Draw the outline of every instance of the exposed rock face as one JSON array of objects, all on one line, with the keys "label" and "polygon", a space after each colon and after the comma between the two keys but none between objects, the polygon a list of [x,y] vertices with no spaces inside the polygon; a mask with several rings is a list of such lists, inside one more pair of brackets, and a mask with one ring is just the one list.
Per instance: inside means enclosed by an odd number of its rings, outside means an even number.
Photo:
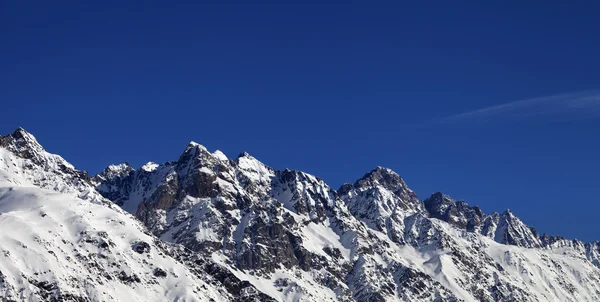
[{"label": "exposed rock face", "polygon": [[5,151],[0,154],[0,170],[18,175],[20,179],[13,181],[29,182],[39,187],[56,191],[76,196],[83,199],[98,203],[103,203],[109,206],[113,204],[99,194],[90,182],[86,171],[77,171],[73,166],[58,155],[48,153],[44,149],[37,141],[34,136],[27,132],[22,128],[18,128],[15,132],[6,136],[0,136],[0,147]]},{"label": "exposed rock face", "polygon": [[[85,174],[76,170],[59,156],[47,153],[37,142],[33,136],[19,128],[14,134],[0,137],[0,256],[0,298],[4,301],[164,301],[272,301],[270,297],[262,293],[251,284],[236,277],[226,268],[210,259],[202,259],[192,251],[165,243],[152,236],[139,221],[102,196],[93,188]],[[105,174],[113,179],[128,176],[133,169],[121,164],[121,169],[106,169]]]},{"label": "exposed rock face", "polygon": [[[537,301],[542,297],[567,298],[571,289],[595,298],[598,294],[571,275],[562,276],[560,268],[568,264],[554,258],[553,249],[543,244],[539,235],[509,212],[485,214],[479,208],[438,193],[421,202],[399,175],[389,169],[378,167],[352,184],[345,184],[336,192],[319,178],[299,171],[289,170],[278,171],[266,166],[248,154],[243,152],[237,159],[228,159],[221,153],[210,153],[205,147],[191,143],[177,161],[157,166],[146,178],[163,179],[147,191],[139,180],[123,186],[139,193],[124,196],[129,198],[124,204],[139,204],[135,214],[162,240],[179,243],[202,255],[210,256],[229,268],[239,276],[261,285],[260,290],[279,299],[370,301],[449,301],[468,300],[491,301]],[[514,258],[533,264],[540,261],[548,271],[529,269],[538,280],[560,279],[560,290],[548,293],[538,291],[554,281],[515,281],[514,271],[521,265]],[[589,263],[586,278],[597,282],[597,268]],[[502,244],[539,249],[534,257],[525,251]],[[586,250],[585,245],[575,252],[581,261],[590,261],[581,251]],[[97,188],[103,192],[101,182]]]},{"label": "exposed rock face", "polygon": [[[58,226],[41,228],[37,234],[53,247],[44,257],[63,267],[64,246],[75,246],[78,253],[87,256],[74,264],[81,268],[55,278],[41,278],[29,271],[24,275],[14,274],[0,253],[0,288],[10,293],[22,292],[25,287],[39,299],[94,300],[88,291],[71,289],[87,287],[82,282],[94,282],[112,286],[101,298],[115,300],[113,287],[161,295],[177,281],[182,287],[166,299],[256,301],[485,301],[600,301],[600,245],[539,234],[510,212],[486,214],[477,207],[438,192],[421,202],[399,175],[389,169],[378,167],[352,184],[344,184],[337,192],[317,177],[295,170],[274,170],[246,153],[231,160],[219,151],[211,152],[199,144],[191,142],[176,161],[161,164],[149,163],[136,170],[127,163],[108,167],[100,174],[89,179],[58,156],[47,153],[24,129],[15,134],[0,138],[0,172],[7,172],[12,185],[33,184],[72,196],[67,204],[53,203],[57,210],[47,210],[42,206],[0,210],[0,223],[11,223],[4,213],[28,213],[43,219],[61,217],[57,213],[74,209],[81,221],[95,222],[79,228],[86,230],[67,234]],[[130,230],[119,223],[113,226],[103,224],[106,215],[136,228]],[[117,207],[111,201],[137,217],[148,231]],[[82,199],[97,202],[91,212],[85,211],[87,204]],[[0,193],[0,207],[19,203],[9,203]],[[12,245],[7,251],[11,255],[23,247]],[[99,270],[106,271],[109,277],[96,279]],[[65,277],[76,281],[68,286],[62,281]],[[61,236],[42,237],[48,231]],[[86,266],[91,258],[94,266]],[[0,230],[0,237],[9,234]],[[113,261],[122,266],[110,266]]]},{"label": "exposed rock face", "polygon": [[[373,295],[385,299],[396,299],[406,289],[398,286],[394,277],[397,270],[413,270],[403,264],[397,263],[394,268],[383,273],[393,286],[382,287],[360,281],[359,275],[376,278],[370,274],[383,274],[370,266],[374,263],[369,255],[369,261],[358,261],[365,252],[373,255],[378,249],[385,259],[393,260],[394,252],[390,246],[375,247],[379,241],[376,235],[354,218],[338,194],[320,179],[302,172],[291,170],[278,171],[266,166],[247,153],[243,153],[236,159],[232,160],[217,152],[211,153],[201,146],[191,142],[176,162],[156,166],[151,175],[137,170],[122,177],[111,178],[101,174],[97,179],[110,179],[109,183],[97,182],[98,191],[125,204],[140,204],[133,213],[163,240],[180,244],[207,257],[216,258],[242,276],[252,279],[267,280],[276,276],[281,280],[273,283],[262,290],[282,299],[288,299],[292,296],[310,300],[330,299],[348,301]],[[371,174],[372,182],[380,181],[386,188],[394,191],[401,198],[410,198],[411,207],[421,207],[421,203],[409,189],[396,184],[397,175],[386,169]],[[449,299],[454,296],[440,284],[427,277],[427,287]],[[145,179],[163,179],[147,189]],[[110,195],[122,190],[112,189],[115,182],[125,189],[122,195]],[[350,287],[347,280],[352,273],[357,283]],[[384,293],[378,293],[382,288],[386,289]],[[130,182],[123,184],[125,178]]]},{"label": "exposed rock face", "polygon": [[470,232],[474,232],[480,230],[484,215],[482,211],[477,206],[471,207],[464,201],[456,201],[449,197],[439,192],[437,192],[427,199],[424,202],[425,207],[431,218],[436,218],[447,222],[460,229],[465,229]]},{"label": "exposed rock face", "polygon": [[543,246],[540,236],[534,229],[526,225],[508,209],[503,214],[493,213],[488,215],[484,213],[476,206],[471,207],[465,201],[456,201],[449,197],[438,192],[432,195],[424,201],[425,207],[431,218],[436,218],[445,221],[459,229],[463,229],[469,232],[474,232],[479,233],[500,243],[531,248],[538,248]]},{"label": "exposed rock face", "polygon": [[[405,244],[405,224],[404,220],[416,214],[423,215],[424,211],[422,202],[418,200],[416,195],[406,184],[399,175],[389,169],[381,167],[377,168],[366,174],[352,185],[348,184],[343,185],[338,191],[340,197],[347,205],[352,215],[353,215],[375,230],[385,233],[394,241],[401,244]],[[418,221],[417,217],[412,217],[413,220]]]},{"label": "exposed rock face", "polygon": [[[0,181],[0,263],[0,296],[6,301],[160,301],[165,299],[171,301],[181,300],[190,301],[266,301],[254,287],[232,276],[223,277],[213,271],[219,270],[219,265],[211,261],[202,266],[190,266],[186,261],[190,252],[173,247],[159,241],[147,232],[142,224],[129,215],[102,205],[89,203],[77,198],[33,187],[14,187],[5,173]],[[241,288],[247,288],[256,294],[232,293],[228,290],[232,283]]]}]

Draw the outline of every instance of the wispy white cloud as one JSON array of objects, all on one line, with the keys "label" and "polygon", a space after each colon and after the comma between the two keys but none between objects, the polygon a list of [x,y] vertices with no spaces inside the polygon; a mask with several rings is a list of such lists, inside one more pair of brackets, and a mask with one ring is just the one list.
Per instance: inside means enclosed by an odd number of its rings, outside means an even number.
[{"label": "wispy white cloud", "polygon": [[558,116],[567,117],[571,119],[593,118],[600,117],[600,90],[587,91],[540,97],[505,103],[462,113],[442,118],[437,120],[438,123],[443,123],[473,120],[485,121],[487,120],[506,119],[529,118],[543,116]]}]

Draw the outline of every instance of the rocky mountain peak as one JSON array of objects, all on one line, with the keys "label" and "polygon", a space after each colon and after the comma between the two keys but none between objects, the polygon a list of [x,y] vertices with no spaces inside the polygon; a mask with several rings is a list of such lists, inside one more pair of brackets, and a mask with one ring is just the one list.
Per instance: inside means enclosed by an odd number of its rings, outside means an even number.
[{"label": "rocky mountain peak", "polygon": [[532,227],[528,226],[524,223],[508,209],[501,214],[497,216],[498,218],[496,223],[497,227],[494,236],[494,240],[501,243],[525,247],[538,247],[542,246],[542,243],[537,232]]},{"label": "rocky mountain peak", "polygon": [[192,149],[196,149],[202,151],[207,151],[207,148],[200,144],[194,141],[190,141],[187,146],[184,152],[184,153],[187,152]]},{"label": "rocky mountain peak", "polygon": [[337,192],[339,197],[347,206],[352,215],[353,215],[373,229],[386,233],[392,240],[400,243],[404,243],[404,219],[412,214],[424,212],[422,204],[418,199],[416,195],[406,184],[399,175],[390,169],[379,166],[367,173],[353,184],[345,184],[340,187]]},{"label": "rocky mountain peak", "polygon": [[393,202],[394,204],[400,202],[403,209],[408,210],[418,210],[422,206],[415,193],[411,190],[400,176],[391,169],[379,166],[367,173],[353,184],[352,187],[346,184],[339,188],[339,193],[341,196],[346,195],[354,188],[354,195],[358,192],[370,192],[369,194],[373,196],[379,196],[378,199],[389,199],[385,197],[390,194],[394,195],[398,201]]},{"label": "rocky mountain peak", "polygon": [[350,183],[345,183],[340,186],[340,187],[337,191],[338,194],[344,196],[342,195],[347,195],[350,191],[354,189],[354,185]]},{"label": "rocky mountain peak", "polygon": [[431,194],[431,196],[426,200],[430,200],[430,202],[436,201],[435,202],[445,203],[454,202],[454,201],[450,196],[446,195],[443,193],[438,191]]},{"label": "rocky mountain peak", "polygon": [[441,192],[435,192],[428,198],[423,201],[426,209],[434,218],[437,213],[445,213],[448,208],[457,204],[457,202],[449,196],[444,194]]},{"label": "rocky mountain peak", "polygon": [[425,207],[430,217],[442,220],[458,228],[471,232],[479,233],[500,243],[525,247],[539,247],[543,245],[539,235],[535,229],[525,224],[508,209],[500,214],[495,212],[490,214],[484,214],[478,206],[470,206],[464,201],[457,201],[446,195],[440,192],[436,192],[423,201]]},{"label": "rocky mountain peak", "polygon": [[62,193],[73,195],[83,199],[98,203],[102,203],[106,204],[110,202],[102,197],[93,187],[86,171],[79,171],[72,165],[58,155],[49,153],[41,146],[33,135],[22,128],[18,128],[11,134],[4,136],[0,136],[0,170],[11,173],[11,177],[16,177],[13,181],[19,183],[28,183],[38,187],[59,191]]},{"label": "rocky mountain peak", "polygon": [[66,173],[77,174],[81,176],[87,175],[87,172],[81,171],[77,171],[73,166],[58,155],[48,153],[45,150],[33,135],[20,127],[12,133],[6,136],[0,136],[0,147],[9,151],[21,159],[28,160],[29,164],[28,167],[33,168],[32,164],[40,167],[47,171],[54,170]]},{"label": "rocky mountain peak", "polygon": [[252,157],[248,152],[244,151],[240,153],[237,158],[240,159],[238,158],[248,157]]},{"label": "rocky mountain peak", "polygon": [[222,151],[218,150],[217,150],[213,152],[213,156],[217,157],[218,158],[223,161],[227,161],[228,159],[228,158]]},{"label": "rocky mountain peak", "polygon": [[211,166],[215,164],[219,161],[217,157],[210,153],[204,146],[197,143],[192,140],[185,149],[179,158],[176,165],[180,168],[189,169],[198,168],[202,166]]},{"label": "rocky mountain peak", "polygon": [[[143,293],[151,293],[156,283],[178,278],[171,268],[177,267],[180,277],[191,276],[193,284],[200,284],[196,279],[207,280],[207,285],[190,291],[205,296],[208,285],[223,286],[214,296],[214,301],[266,301],[268,295],[279,301],[576,301],[598,301],[600,246],[544,236],[543,245],[538,234],[509,211],[487,215],[477,207],[438,192],[421,202],[397,173],[387,168],[377,167],[352,184],[345,184],[336,193],[321,178],[296,170],[274,170],[245,152],[231,161],[220,151],[210,152],[199,144],[191,142],[177,161],[160,164],[149,163],[136,170],[126,163],[110,166],[104,171],[114,179],[98,179],[93,188],[75,174],[57,171],[56,166],[64,161],[58,156],[39,151],[47,165],[36,165],[0,147],[0,173],[17,166],[20,175],[28,174],[35,185],[65,193],[76,192],[82,199],[97,191],[142,221],[147,228],[125,232],[120,223],[110,226],[107,222],[117,220],[138,224],[127,216],[99,210],[100,205],[91,212],[86,204],[71,200],[81,214],[94,224],[87,229],[105,231],[94,237],[67,231],[65,241],[79,243],[79,247],[89,245],[86,255],[95,255],[100,248],[110,248],[110,263],[98,258],[103,272],[113,273],[110,278],[149,286]],[[63,212],[62,196],[56,195],[57,212],[36,205],[30,215],[49,220]],[[120,257],[114,250],[136,261],[121,261],[124,269],[112,267],[113,258]],[[5,264],[0,263],[0,285],[7,280],[2,274],[13,260],[4,254]],[[24,276],[14,269],[15,293],[19,293]],[[11,141],[30,141],[28,135],[17,133]],[[157,293],[162,296],[161,288],[172,288],[174,283],[161,283]],[[21,245],[14,245],[14,253],[24,254]],[[172,255],[171,266],[160,260]],[[509,245],[538,249],[533,252]],[[107,278],[100,280],[104,285],[113,282]],[[44,236],[53,240],[49,232],[43,229]],[[56,241],[58,247],[68,243]],[[174,244],[171,249],[163,241]],[[72,244],[63,251],[72,251]],[[53,226],[51,232],[63,227]]]},{"label": "rocky mountain peak", "polygon": [[100,176],[104,177],[106,179],[112,179],[118,177],[122,177],[127,176],[130,172],[134,171],[134,169],[128,162],[124,162],[119,164],[114,165],[110,165],[103,170],[100,174]]},{"label": "rocky mountain peak", "polygon": [[16,139],[23,140],[25,141],[34,143],[39,144],[36,139],[31,133],[27,132],[24,128],[20,127],[19,127],[9,136],[11,136]]},{"label": "rocky mountain peak", "polygon": [[149,162],[145,164],[139,169],[147,172],[152,172],[158,168],[159,166],[160,165],[154,162]]},{"label": "rocky mountain peak", "polygon": [[457,201],[451,198],[451,197],[440,192],[436,192],[423,201],[425,207],[430,217],[445,221],[461,229],[465,229],[471,232],[478,231],[484,218],[484,213],[476,206],[469,206],[465,201]]},{"label": "rocky mountain peak", "polygon": [[38,154],[44,151],[44,148],[40,145],[35,137],[24,129],[19,127],[12,133],[6,136],[0,136],[0,147],[3,147],[11,151],[17,155],[23,158],[31,159],[36,158],[36,154]]},{"label": "rocky mountain peak", "polygon": [[405,183],[401,177],[391,169],[379,166],[367,173],[361,178],[355,182],[354,186],[357,188],[363,188],[368,187],[381,186],[387,189],[391,190],[395,190],[401,187],[406,187]]}]

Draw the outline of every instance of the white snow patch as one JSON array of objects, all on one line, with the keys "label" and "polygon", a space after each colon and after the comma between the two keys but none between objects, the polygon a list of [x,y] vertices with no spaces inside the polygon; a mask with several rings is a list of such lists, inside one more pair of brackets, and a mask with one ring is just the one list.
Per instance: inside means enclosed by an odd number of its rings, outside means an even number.
[{"label": "white snow patch", "polygon": [[139,169],[146,171],[147,172],[152,172],[156,170],[159,166],[159,164],[152,162],[148,162]]},{"label": "white snow patch", "polygon": [[[163,253],[153,244],[154,238],[146,233],[142,225],[128,215],[101,205],[94,204],[66,195],[33,187],[16,187],[11,183],[0,180],[0,256],[0,270],[5,277],[2,296],[25,301],[36,301],[37,287],[28,280],[46,281],[59,284],[61,293],[85,297],[95,301],[207,301],[211,299],[226,301],[226,297],[205,282],[193,276],[186,267]],[[116,278],[122,272],[129,276],[137,275],[141,281],[127,284]],[[131,246],[142,241],[151,245],[148,252],[136,253]],[[157,278],[152,275],[155,268],[159,268],[168,273],[164,278]],[[0,170],[1,179],[12,179],[16,178]],[[105,274],[113,274],[112,279],[104,278]],[[91,261],[96,264],[90,266]]]},{"label": "white snow patch", "polygon": [[227,161],[228,159],[226,155],[221,151],[220,150],[216,150],[212,155],[219,159],[219,160],[223,161]]},{"label": "white snow patch", "polygon": [[350,259],[350,249],[346,248],[341,242],[340,236],[334,232],[330,226],[329,217],[322,223],[318,223],[311,222],[302,229],[303,241],[303,246],[309,251],[330,257],[322,250],[326,247],[338,248],[345,259]]}]

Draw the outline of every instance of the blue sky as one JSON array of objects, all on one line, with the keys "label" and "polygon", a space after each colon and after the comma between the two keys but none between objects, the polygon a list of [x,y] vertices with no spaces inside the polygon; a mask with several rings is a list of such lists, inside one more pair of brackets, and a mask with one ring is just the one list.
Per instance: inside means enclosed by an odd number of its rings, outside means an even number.
[{"label": "blue sky", "polygon": [[92,2],[5,1],[0,4],[0,66],[1,134],[21,126],[32,132],[49,151],[60,154],[81,169],[96,173],[108,164],[128,161],[137,167],[148,161],[161,162],[176,159],[191,139],[212,150],[219,149],[232,157],[245,150],[273,167],[299,169],[320,176],[333,186],[353,181],[377,165],[393,168],[423,199],[436,190],[481,206],[487,212],[509,209],[542,232],[587,240],[600,239],[600,206],[597,190],[600,179],[600,91],[600,25],[597,16],[600,5],[594,2],[550,3],[541,1],[436,3],[362,2],[228,2],[223,4],[192,2]]}]

